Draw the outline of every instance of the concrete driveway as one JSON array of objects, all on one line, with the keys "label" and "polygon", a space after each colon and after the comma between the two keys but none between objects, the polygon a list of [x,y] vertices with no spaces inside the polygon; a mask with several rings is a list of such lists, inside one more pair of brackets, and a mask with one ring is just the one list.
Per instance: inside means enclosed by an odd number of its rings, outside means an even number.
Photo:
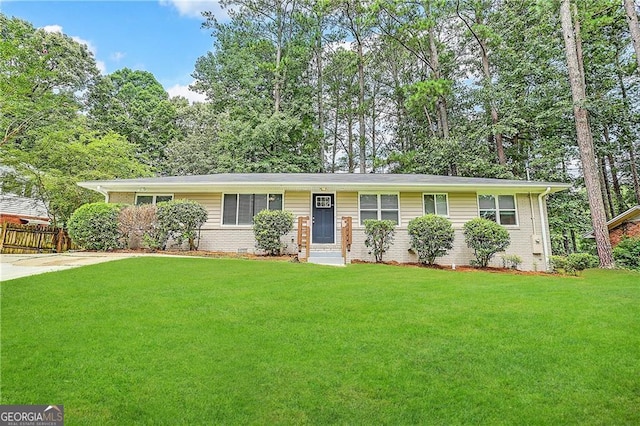
[{"label": "concrete driveway", "polygon": [[88,265],[122,259],[140,255],[141,254],[114,253],[73,252],[65,252],[67,253],[39,254],[4,254],[0,255],[0,281],[4,281],[27,276],[73,268]]}]

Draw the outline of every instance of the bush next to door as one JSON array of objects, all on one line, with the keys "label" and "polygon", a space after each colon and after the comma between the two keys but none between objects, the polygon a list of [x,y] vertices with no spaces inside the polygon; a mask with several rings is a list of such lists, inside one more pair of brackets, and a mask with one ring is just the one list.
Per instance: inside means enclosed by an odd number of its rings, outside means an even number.
[{"label": "bush next to door", "polygon": [[376,263],[379,263],[383,261],[383,255],[389,248],[393,242],[395,235],[395,222],[390,220],[382,220],[368,219],[364,221],[366,238],[365,241],[365,246],[372,248],[369,253],[374,255]]},{"label": "bush next to door", "polygon": [[118,204],[110,204],[102,202],[97,202],[83,205],[74,211],[69,220],[68,225],[68,231],[70,236],[77,245],[89,250],[100,250],[104,251],[119,248],[121,247],[118,228],[118,216],[123,205]]},{"label": "bush next to door", "polygon": [[475,266],[485,268],[490,261],[496,253],[503,251],[510,245],[510,237],[508,231],[502,226],[490,220],[482,218],[475,218],[464,224],[463,228],[463,232],[465,236],[465,241],[468,247],[474,249],[475,260],[471,262]]},{"label": "bush next to door", "polygon": [[454,232],[451,222],[444,217],[433,214],[429,214],[412,220],[408,223],[408,230],[411,240],[411,246],[416,252],[421,263],[432,265],[437,257],[445,255],[449,249],[453,248]]},{"label": "bush next to door", "polygon": [[281,250],[287,246],[281,241],[281,237],[290,232],[293,228],[294,217],[291,212],[280,210],[263,210],[253,217],[253,229],[256,242],[256,248],[263,250],[271,255],[279,255]]}]

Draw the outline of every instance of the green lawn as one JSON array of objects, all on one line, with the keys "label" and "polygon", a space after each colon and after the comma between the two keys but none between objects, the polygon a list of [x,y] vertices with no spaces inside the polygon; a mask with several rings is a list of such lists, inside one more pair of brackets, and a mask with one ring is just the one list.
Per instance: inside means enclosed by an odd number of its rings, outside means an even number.
[{"label": "green lawn", "polygon": [[609,271],[586,271],[582,277],[531,276],[434,270],[363,264],[340,268],[278,262],[159,257],[129,259],[1,283],[1,404],[64,404],[67,424],[419,424],[640,424],[640,274]]}]

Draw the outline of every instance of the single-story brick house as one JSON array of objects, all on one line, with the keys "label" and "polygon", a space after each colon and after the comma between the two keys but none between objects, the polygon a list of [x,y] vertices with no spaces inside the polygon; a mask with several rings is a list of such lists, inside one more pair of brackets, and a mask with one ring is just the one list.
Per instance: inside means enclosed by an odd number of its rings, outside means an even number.
[{"label": "single-story brick house", "polygon": [[[255,242],[252,230],[252,216],[263,209],[284,209],[292,212],[296,218],[293,233],[284,237],[289,252],[311,260],[333,253],[344,253],[344,261],[373,259],[364,243],[365,238],[363,221],[367,219],[389,219],[398,223],[394,243],[384,258],[401,262],[417,262],[417,256],[411,251],[407,227],[410,220],[428,213],[443,215],[452,221],[455,231],[454,249],[436,261],[444,265],[466,265],[473,259],[473,252],[465,245],[462,230],[463,223],[480,216],[494,220],[508,228],[512,242],[505,254],[520,256],[523,260],[521,268],[527,270],[546,270],[551,249],[546,208],[546,195],[567,189],[568,184],[497,179],[404,174],[230,174],[205,175],[80,182],[80,186],[97,191],[104,195],[107,202],[135,204],[153,203],[174,199],[188,199],[197,201],[205,206],[208,212],[208,220],[201,229],[200,249],[227,252],[254,251]],[[501,267],[502,260],[497,255],[494,264]]]},{"label": "single-story brick house", "polygon": [[[614,247],[625,237],[640,237],[640,205],[637,205],[620,214],[607,222],[611,245]],[[585,235],[586,238],[594,238],[593,231]]]}]

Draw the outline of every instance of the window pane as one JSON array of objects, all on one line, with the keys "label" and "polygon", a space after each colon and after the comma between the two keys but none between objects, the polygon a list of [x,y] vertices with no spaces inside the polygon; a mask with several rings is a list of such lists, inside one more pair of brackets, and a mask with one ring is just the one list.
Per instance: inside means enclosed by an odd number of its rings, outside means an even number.
[{"label": "window pane", "polygon": [[268,198],[266,194],[254,194],[254,204],[253,215],[257,214],[258,213],[263,210],[267,209],[267,198]]},{"label": "window pane", "polygon": [[156,199],[156,203],[164,202],[169,201],[171,201],[173,198],[173,196],[169,196],[171,195],[167,196],[157,196]]},{"label": "window pane", "polygon": [[398,196],[396,195],[382,195],[380,196],[381,204],[381,209],[397,209],[398,207]]},{"label": "window pane", "polygon": [[137,196],[136,200],[136,204],[139,205],[148,204],[152,204],[153,202],[153,196]]},{"label": "window pane", "polygon": [[238,213],[238,225],[248,225],[252,224],[253,212],[253,194],[239,194]]},{"label": "window pane", "polygon": [[448,214],[447,198],[446,194],[440,194],[436,195],[436,204],[437,202],[436,210],[437,214],[447,216]]},{"label": "window pane", "polygon": [[478,197],[480,210],[496,209],[495,203],[495,199],[494,196],[490,195],[481,195]]},{"label": "window pane", "polygon": [[516,225],[516,216],[515,211],[500,211],[500,224],[505,225]]},{"label": "window pane", "polygon": [[434,195],[429,194],[425,194],[427,195],[424,195],[424,204],[425,214],[435,214],[436,212],[435,207]]},{"label": "window pane", "polygon": [[493,210],[481,210],[480,213],[480,217],[482,217],[482,218],[494,221],[497,221],[496,214],[497,213]]},{"label": "window pane", "polygon": [[360,195],[360,208],[363,209],[377,209],[378,207],[377,199],[377,195],[373,195],[365,194],[364,195]]},{"label": "window pane", "polygon": [[510,195],[501,195],[497,198],[499,198],[499,207],[502,211],[503,209],[510,210],[515,210],[515,203],[514,196]]},{"label": "window pane", "polygon": [[270,194],[269,197],[269,209],[272,210],[282,210],[283,205],[282,194]]},{"label": "window pane", "polygon": [[361,225],[364,225],[364,220],[371,219],[378,219],[377,215],[377,211],[361,211],[360,214],[360,221]]},{"label": "window pane", "polygon": [[224,197],[223,223],[229,225],[235,225],[236,223],[237,194],[225,194]]},{"label": "window pane", "polygon": [[381,219],[384,220],[391,220],[398,224],[398,211],[383,211],[385,210],[381,211]]}]

